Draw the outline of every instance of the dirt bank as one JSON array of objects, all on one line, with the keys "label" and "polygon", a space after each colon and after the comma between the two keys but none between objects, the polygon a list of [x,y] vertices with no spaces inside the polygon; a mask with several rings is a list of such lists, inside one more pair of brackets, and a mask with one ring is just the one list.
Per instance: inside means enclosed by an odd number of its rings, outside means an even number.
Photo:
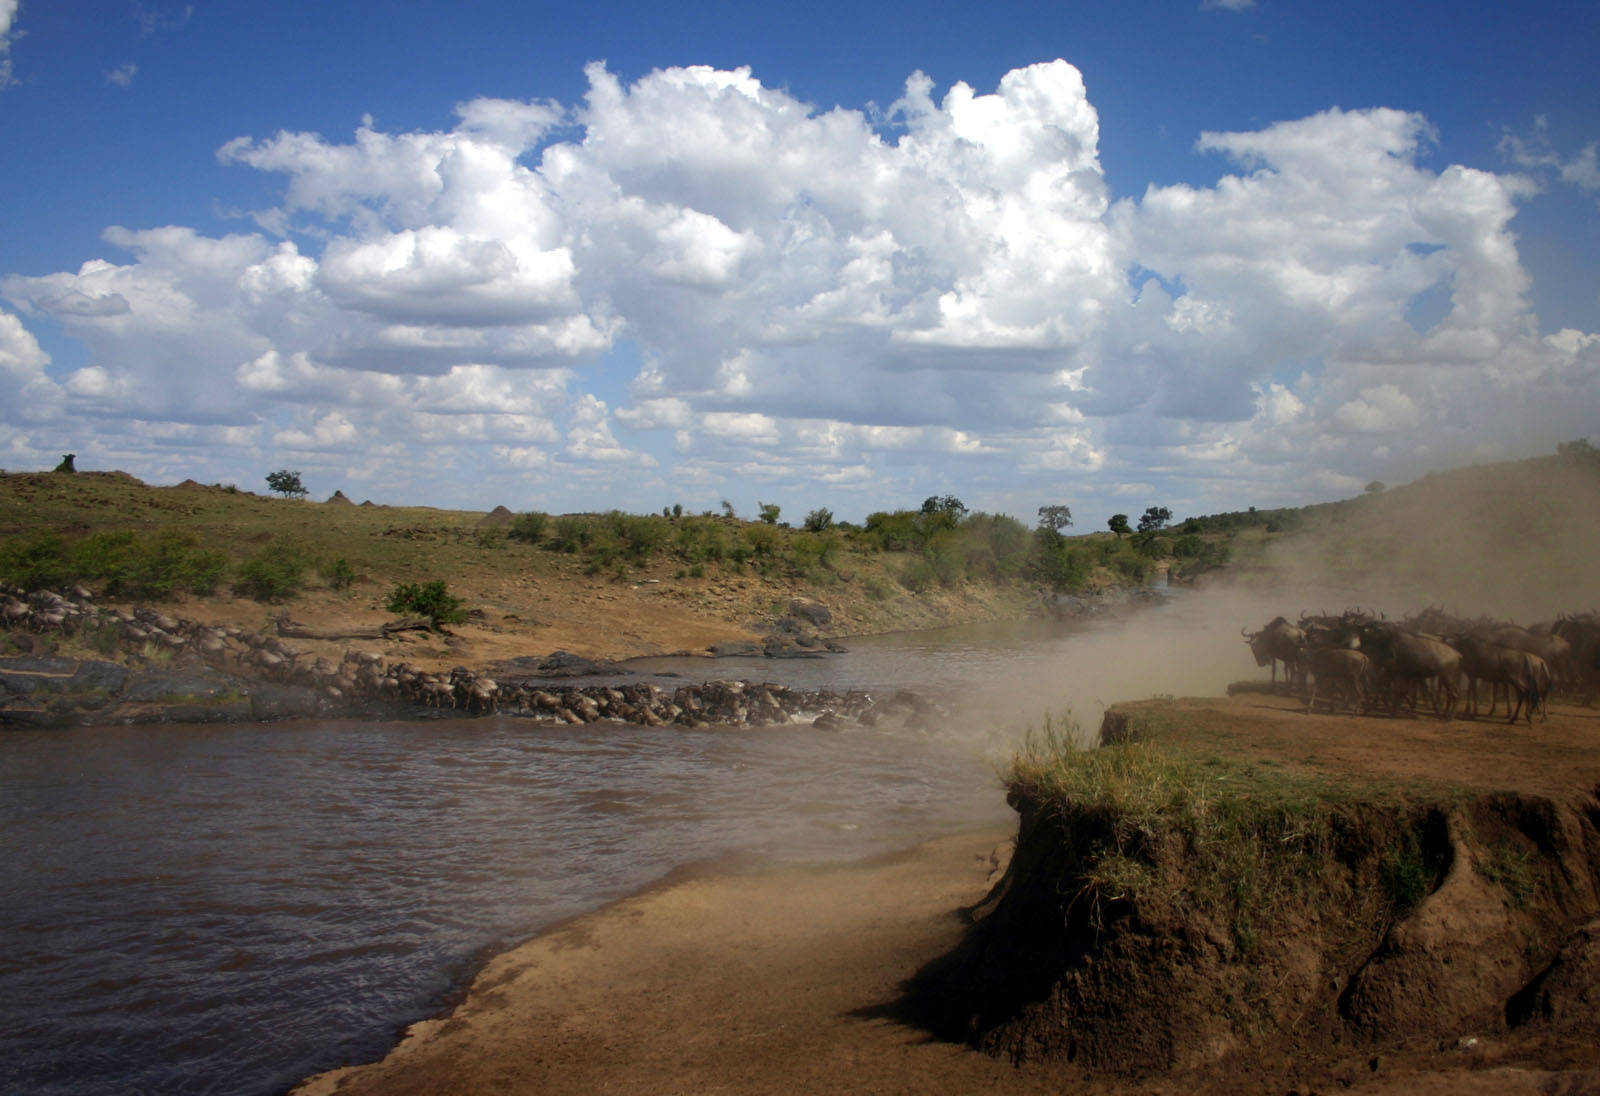
[{"label": "dirt bank", "polygon": [[[311,1079],[301,1093],[540,1092],[1275,1093],[1337,1089],[1371,1093],[1600,1091],[1600,1035],[1595,1006],[1600,948],[1596,787],[1600,787],[1600,712],[1556,705],[1548,723],[1524,726],[1302,716],[1286,699],[1247,694],[1227,700],[1162,701],[1132,706],[1147,728],[1186,748],[1276,771],[1351,781],[1350,835],[1327,879],[1311,888],[1326,905],[1299,911],[1284,924],[1312,935],[1302,947],[1265,925],[1245,956],[1234,936],[1184,916],[1180,903],[1134,917],[1141,931],[1095,953],[1098,1010],[1062,1015],[1062,967],[1035,969],[1032,1028],[994,1015],[951,1038],[928,1007],[930,984],[957,1003],[1018,943],[1041,954],[1013,903],[1031,890],[1037,906],[1043,875],[1013,876],[997,899],[1000,833],[951,838],[890,860],[848,868],[681,880],[553,930],[492,961],[452,1016],[420,1025],[385,1061]],[[1404,842],[1417,834],[1423,891],[1401,910],[1374,841]],[[1069,1018],[1081,1050],[1066,1049]],[[1059,875],[1045,888],[1060,903]],[[1025,845],[1018,868],[1040,850]]]}]

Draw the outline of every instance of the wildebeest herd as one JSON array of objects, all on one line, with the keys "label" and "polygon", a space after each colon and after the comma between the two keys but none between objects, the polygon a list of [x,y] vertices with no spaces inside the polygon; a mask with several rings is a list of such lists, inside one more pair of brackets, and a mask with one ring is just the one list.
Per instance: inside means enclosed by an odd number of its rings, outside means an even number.
[{"label": "wildebeest herd", "polygon": [[1424,704],[1443,720],[1453,717],[1459,703],[1466,719],[1479,715],[1480,686],[1488,686],[1488,716],[1503,702],[1509,722],[1546,712],[1549,696],[1561,691],[1591,703],[1600,688],[1600,615],[1593,611],[1561,615],[1555,620],[1527,626],[1485,618],[1465,619],[1431,608],[1394,622],[1376,613],[1351,608],[1337,615],[1302,613],[1295,624],[1280,615],[1257,631],[1241,631],[1259,667],[1271,667],[1274,686],[1282,663],[1286,688],[1304,693],[1309,713],[1324,701],[1331,713],[1344,707],[1357,714],[1386,707],[1392,717],[1404,706],[1414,713]]}]

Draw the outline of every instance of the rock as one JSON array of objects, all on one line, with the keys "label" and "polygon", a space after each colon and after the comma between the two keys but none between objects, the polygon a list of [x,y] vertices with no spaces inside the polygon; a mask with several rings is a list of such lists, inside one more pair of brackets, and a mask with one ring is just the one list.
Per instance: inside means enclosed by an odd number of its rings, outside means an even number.
[{"label": "rock", "polygon": [[244,691],[238,681],[217,675],[176,672],[152,672],[133,675],[133,682],[124,690],[123,699],[136,702],[159,702],[175,698],[194,699],[210,699]]},{"label": "rock", "polygon": [[736,641],[713,645],[709,650],[712,656],[717,658],[734,657],[751,657],[760,656],[763,652],[762,647],[751,641]]},{"label": "rock", "polygon": [[251,687],[248,699],[252,718],[262,721],[311,717],[318,714],[319,704],[315,691],[309,687],[286,685],[259,684]]},{"label": "rock", "polygon": [[86,660],[78,664],[71,680],[71,688],[75,691],[87,691],[94,690],[110,693],[118,693],[123,689],[130,672],[126,666],[111,662],[95,660]]},{"label": "rock", "polygon": [[594,661],[563,650],[557,650],[539,662],[533,668],[539,675],[547,677],[571,677],[630,672],[617,668],[614,664]]},{"label": "rock", "polygon": [[832,622],[832,614],[826,605],[814,599],[803,597],[793,597],[788,604],[786,615],[803,621],[815,628],[827,628]]}]

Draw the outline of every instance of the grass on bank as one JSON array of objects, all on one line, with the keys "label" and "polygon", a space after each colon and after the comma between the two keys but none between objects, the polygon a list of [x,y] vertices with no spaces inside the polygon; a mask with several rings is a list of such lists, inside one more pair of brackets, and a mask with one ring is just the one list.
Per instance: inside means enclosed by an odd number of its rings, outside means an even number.
[{"label": "grass on bank", "polygon": [[1375,782],[1356,788],[1345,780],[1215,756],[1202,756],[1172,744],[1142,738],[1096,748],[1083,748],[1072,720],[1046,717],[1042,729],[1034,729],[1000,774],[1010,801],[1021,809],[1052,815],[1065,839],[1074,844],[1077,898],[1090,902],[1098,925],[1109,902],[1189,910],[1231,930],[1235,945],[1246,953],[1258,944],[1262,927],[1280,923],[1340,858],[1352,827],[1351,812],[1363,804],[1383,804],[1400,823],[1384,840],[1378,875],[1394,916],[1413,908],[1436,884],[1444,868],[1422,808],[1405,790]]},{"label": "grass on bank", "polygon": [[0,474],[0,581],[31,589],[82,581],[109,595],[152,600],[188,593],[206,597],[221,588],[264,601],[284,601],[320,575],[326,588],[339,592],[356,583],[423,583],[448,574],[458,586],[571,572],[623,581],[647,573],[689,579],[750,575],[826,589],[857,581],[870,599],[882,602],[968,585],[1027,591],[1043,586],[1066,592],[1142,580],[1165,558],[1178,569],[1219,565],[1228,555],[1224,540],[1177,532],[1118,538],[1106,533],[1069,537],[1049,528],[1030,529],[1011,517],[954,509],[882,511],[858,525],[834,521],[826,510],[813,512],[798,529],[778,521],[777,507],[766,506],[761,520],[743,521],[731,512],[691,514],[674,505],[657,514],[596,513],[553,515],[531,510],[496,524],[479,512],[274,499],[218,483],[151,487],[118,472]]}]

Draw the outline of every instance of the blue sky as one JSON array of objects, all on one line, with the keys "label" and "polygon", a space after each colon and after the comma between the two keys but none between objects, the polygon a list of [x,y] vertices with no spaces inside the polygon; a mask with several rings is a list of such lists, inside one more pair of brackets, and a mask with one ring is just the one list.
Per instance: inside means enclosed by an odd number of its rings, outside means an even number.
[{"label": "blue sky", "polygon": [[191,478],[261,489],[267,470],[299,468],[316,496],[557,510],[778,503],[794,518],[819,505],[851,518],[943,493],[1027,519],[1043,503],[1068,502],[1084,526],[1159,502],[1181,513],[1315,501],[1465,462],[1539,454],[1600,424],[1600,199],[1597,25],[1591,5],[1133,3],[1094,5],[661,5],[0,3],[0,142],[0,467],[47,468],[70,449],[83,467],[122,467],[156,483]]}]

